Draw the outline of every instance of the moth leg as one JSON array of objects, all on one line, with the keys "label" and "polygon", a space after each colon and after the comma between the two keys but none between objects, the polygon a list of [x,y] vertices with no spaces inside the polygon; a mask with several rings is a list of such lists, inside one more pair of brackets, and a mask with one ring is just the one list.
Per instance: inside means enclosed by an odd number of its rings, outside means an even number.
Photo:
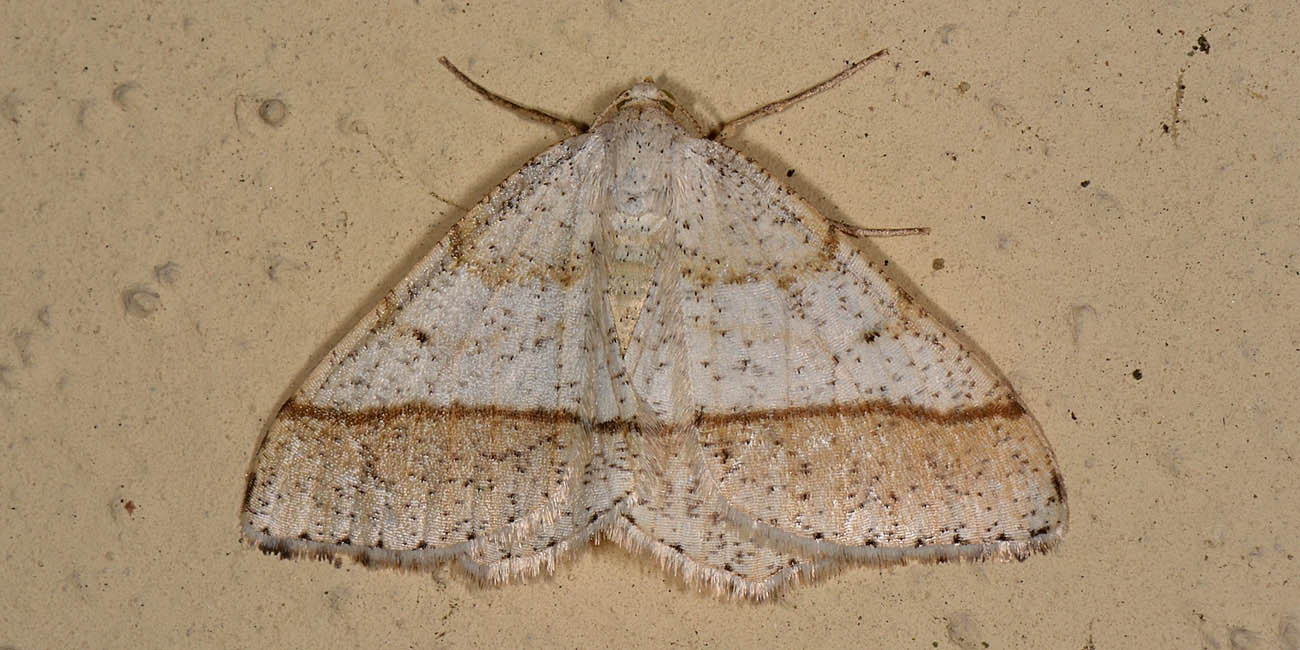
[{"label": "moth leg", "polygon": [[880,228],[860,227],[833,219],[827,218],[828,222],[838,230],[855,238],[865,238],[888,237],[920,235],[927,235],[930,231],[929,227]]}]

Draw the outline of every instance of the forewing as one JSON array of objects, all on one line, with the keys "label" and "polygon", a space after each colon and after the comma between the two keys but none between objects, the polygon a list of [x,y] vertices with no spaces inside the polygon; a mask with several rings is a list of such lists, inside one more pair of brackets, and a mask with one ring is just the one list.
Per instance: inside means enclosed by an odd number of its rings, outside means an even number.
[{"label": "forewing", "polygon": [[773,544],[819,557],[851,557],[882,561],[963,556],[1022,555],[1057,541],[1066,523],[1065,499],[1055,461],[1036,421],[1022,408],[1007,383],[876,270],[837,230],[753,163],[714,141],[699,140],[680,168],[681,200],[673,217],[682,282],[681,325],[695,433],[709,460],[709,472],[729,506],[728,519]]},{"label": "forewing", "polygon": [[[559,551],[591,536],[586,522],[556,525],[557,517],[599,517],[617,506],[630,490],[631,475],[619,461],[627,423],[618,412],[620,386],[610,378],[607,339],[612,325],[602,298],[600,265],[593,265],[597,196],[603,148],[583,135],[558,144],[514,174],[468,214],[357,327],[331,351],[272,422],[252,467],[244,510],[244,534],[264,549],[289,554],[350,554],[372,561],[406,565],[440,561],[455,555],[495,566],[501,580],[551,562]],[[515,545],[524,559],[502,567],[493,554],[504,545]],[[581,478],[593,471],[603,478],[584,485]]]}]

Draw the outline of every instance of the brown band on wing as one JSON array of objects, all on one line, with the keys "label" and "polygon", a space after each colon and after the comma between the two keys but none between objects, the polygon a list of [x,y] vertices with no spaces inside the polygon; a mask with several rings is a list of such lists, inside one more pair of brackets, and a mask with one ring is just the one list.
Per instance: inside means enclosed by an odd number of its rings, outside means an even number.
[{"label": "brown band on wing", "polygon": [[1008,419],[1017,419],[1025,414],[1023,407],[1015,401],[998,402],[979,407],[942,411],[912,404],[897,404],[883,399],[849,404],[821,405],[752,411],[728,414],[702,414],[697,419],[697,427],[713,427],[760,423],[771,421],[796,420],[804,418],[845,417],[861,417],[865,415],[876,415],[947,424],[957,424],[997,417]]},{"label": "brown band on wing", "polygon": [[[579,425],[584,420],[575,413],[556,409],[517,409],[495,405],[479,406],[450,405],[446,406],[436,406],[420,402],[411,402],[390,406],[380,406],[357,409],[343,409],[290,400],[282,407],[278,417],[327,421],[353,426],[380,426],[392,419],[415,418],[439,420],[494,420],[498,419],[528,421],[542,426],[559,425]],[[621,430],[631,426],[629,422],[617,420],[587,423],[588,428],[598,432],[604,432]]]},{"label": "brown band on wing", "polygon": [[955,547],[954,556],[963,554],[958,547],[977,545],[1019,556],[1059,538],[1067,520],[1065,498],[1056,464],[1036,422],[1013,401],[996,406],[941,416],[921,410],[878,407],[796,410],[743,417],[701,417],[697,433],[725,499],[739,516],[753,522],[759,534],[790,542],[805,552],[852,556],[851,549],[922,549],[935,546]]}]

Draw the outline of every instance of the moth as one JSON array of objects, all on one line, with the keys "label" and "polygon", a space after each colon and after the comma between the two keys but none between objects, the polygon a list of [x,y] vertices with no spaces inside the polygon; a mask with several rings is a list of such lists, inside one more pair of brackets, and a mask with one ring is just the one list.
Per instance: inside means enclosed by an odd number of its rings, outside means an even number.
[{"label": "moth", "polygon": [[1002,377],[876,269],[853,244],[854,237],[898,232],[858,229],[826,220],[761,167],[721,142],[738,126],[827,89],[885,53],[883,49],[819,85],[729,122],[708,135],[674,97],[647,81],[625,90],[589,127],[519,105],[483,89],[442,59],[448,69],[486,99],[570,132],[483,198],[323,360],[270,423],[252,463],[242,514],[243,533],[256,547],[287,556],[352,557],[372,565],[424,568],[452,562],[485,583],[502,583],[552,571],[560,560],[602,538],[650,556],[691,584],[726,595],[758,599],[846,565],[1024,557],[1057,544],[1067,525],[1066,497],[1057,464],[1040,427]]}]

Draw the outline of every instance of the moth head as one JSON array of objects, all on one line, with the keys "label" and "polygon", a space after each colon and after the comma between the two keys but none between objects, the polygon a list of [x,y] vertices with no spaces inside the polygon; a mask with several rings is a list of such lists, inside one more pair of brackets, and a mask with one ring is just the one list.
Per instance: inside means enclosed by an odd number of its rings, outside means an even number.
[{"label": "moth head", "polygon": [[667,91],[656,86],[649,77],[642,82],[635,84],[623,92],[602,112],[593,125],[598,126],[625,112],[631,112],[644,116],[648,113],[659,113],[671,119],[698,136],[703,133],[694,117],[680,105],[676,99]]}]

